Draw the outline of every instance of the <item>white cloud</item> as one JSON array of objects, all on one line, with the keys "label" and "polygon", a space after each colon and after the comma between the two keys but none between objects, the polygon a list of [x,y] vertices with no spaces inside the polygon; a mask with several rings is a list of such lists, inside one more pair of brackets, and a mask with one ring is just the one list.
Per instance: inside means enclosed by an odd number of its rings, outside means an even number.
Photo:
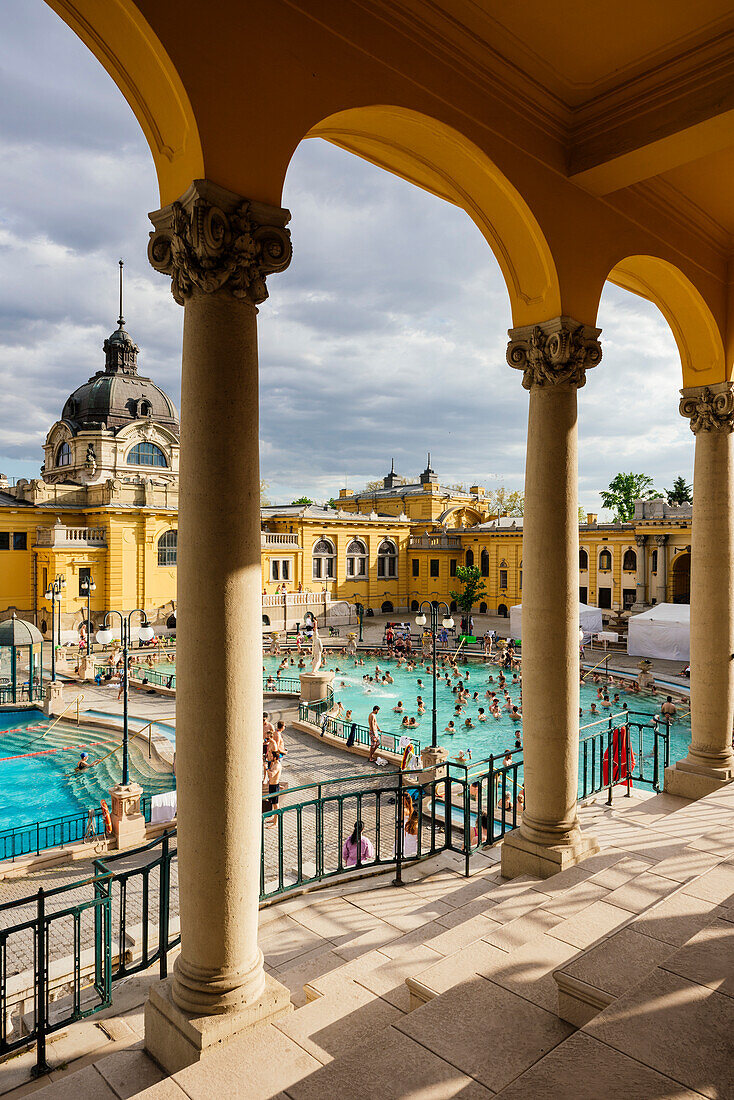
[{"label": "white cloud", "polygon": [[[486,243],[463,212],[321,141],[307,141],[297,150],[289,170],[284,199],[293,214],[294,259],[287,273],[270,280],[271,299],[260,310],[261,470],[273,500],[287,500],[305,494],[320,499],[384,474],[393,455],[399,472],[415,474],[424,467],[426,450],[443,480],[523,486],[528,396],[504,360],[510,308],[500,271]],[[141,348],[140,367],[179,401],[182,314],[166,283],[146,265],[147,211],[158,205],[155,179],[148,148],[126,103],[91,54],[40,0],[6,0],[2,13],[4,47],[0,73],[0,257],[0,469],[32,477],[38,470],[42,440],[69,393],[103,365],[102,341],[115,326],[117,258],[126,258],[126,316],[129,330]],[[599,310],[605,358],[579,393],[581,503],[598,511],[600,491],[620,468],[647,471],[661,487],[681,473],[690,481],[694,440],[676,411],[680,371],[677,351],[665,321],[653,306],[609,286]]]}]

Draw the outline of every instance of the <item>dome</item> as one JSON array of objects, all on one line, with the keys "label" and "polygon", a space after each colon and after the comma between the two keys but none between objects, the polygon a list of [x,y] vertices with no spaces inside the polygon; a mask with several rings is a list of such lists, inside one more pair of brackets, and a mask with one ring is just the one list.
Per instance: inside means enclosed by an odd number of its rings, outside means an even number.
[{"label": "dome", "polygon": [[26,646],[43,642],[43,637],[39,630],[32,624],[24,620],[18,619],[14,612],[12,617],[0,623],[0,647],[12,647]]},{"label": "dome", "polygon": [[137,368],[138,347],[124,328],[124,319],[120,316],[118,327],[104,343],[105,367],[72,393],[63,407],[61,419],[66,422],[74,434],[81,430],[102,428],[116,430],[138,419],[146,417],[168,428],[178,436],[179,420],[177,410],[168,395],[149,378],[139,375]]}]

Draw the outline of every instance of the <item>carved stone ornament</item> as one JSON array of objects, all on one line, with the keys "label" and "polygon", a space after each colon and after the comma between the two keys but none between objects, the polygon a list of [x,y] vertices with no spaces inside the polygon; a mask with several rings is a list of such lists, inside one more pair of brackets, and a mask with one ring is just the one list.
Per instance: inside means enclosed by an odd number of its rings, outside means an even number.
[{"label": "carved stone ornament", "polygon": [[734,389],[732,383],[726,382],[707,387],[698,387],[681,390],[681,399],[679,409],[682,416],[690,419],[690,428],[694,434],[703,431],[733,432],[734,428]]},{"label": "carved stone ornament", "polygon": [[601,345],[598,338],[601,330],[581,324],[566,316],[562,316],[535,326],[526,326],[509,330],[508,334],[510,338],[507,349],[507,360],[510,366],[523,371],[523,387],[529,390],[533,386],[558,385],[564,383],[578,387],[585,385],[585,371],[598,364],[602,357]]},{"label": "carved stone ornament", "polygon": [[663,546],[667,543],[669,536],[668,534],[656,534],[654,537],[655,541],[658,546]]},{"label": "carved stone ornament", "polygon": [[225,289],[238,299],[260,304],[268,297],[265,281],[267,275],[282,271],[289,265],[292,254],[290,234],[285,227],[290,218],[289,211],[246,200],[205,180],[196,180],[179,201],[150,215],[155,230],[149,235],[148,260],[156,270],[171,277],[173,297],[181,306],[194,290],[209,293]]},{"label": "carved stone ornament", "polygon": [[647,535],[636,535],[635,537],[636,545],[639,547],[645,547],[647,540]]}]

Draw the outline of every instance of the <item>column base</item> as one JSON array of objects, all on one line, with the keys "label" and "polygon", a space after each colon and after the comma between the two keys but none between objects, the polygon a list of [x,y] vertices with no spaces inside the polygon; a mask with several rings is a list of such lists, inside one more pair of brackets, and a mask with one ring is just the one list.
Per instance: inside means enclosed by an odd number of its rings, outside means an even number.
[{"label": "column base", "polygon": [[144,844],[146,839],[146,822],[140,808],[141,797],[144,789],[138,784],[133,782],[127,785],[119,784],[109,791],[111,804],[112,832],[117,841],[118,848],[134,847]]},{"label": "column base", "polygon": [[145,1009],[145,1049],[169,1076],[204,1059],[231,1040],[263,1023],[269,1023],[293,1011],[289,990],[267,973],[263,992],[253,1003],[229,1013],[203,1016],[195,1016],[180,1009],[173,1001],[171,990],[173,978],[169,977],[152,988]]},{"label": "column base", "polygon": [[581,862],[600,851],[600,846],[595,836],[581,835],[565,844],[546,846],[525,838],[519,829],[507,834],[502,844],[501,861],[501,873],[503,878],[511,879],[523,875],[547,878]]},{"label": "column base", "polygon": [[708,767],[690,762],[684,759],[671,766],[665,768],[664,787],[665,793],[694,800],[704,797],[734,780],[734,767]]},{"label": "column base", "polygon": [[448,758],[448,750],[440,746],[433,747],[428,745],[421,750],[421,762],[424,769],[439,767],[445,763]]}]

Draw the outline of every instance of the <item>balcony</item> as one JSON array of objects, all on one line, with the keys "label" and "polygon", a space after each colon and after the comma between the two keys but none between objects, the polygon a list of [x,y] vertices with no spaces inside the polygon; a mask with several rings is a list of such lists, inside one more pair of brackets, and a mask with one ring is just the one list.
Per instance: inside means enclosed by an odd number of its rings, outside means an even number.
[{"label": "balcony", "polygon": [[282,549],[287,548],[300,549],[298,534],[261,532],[261,548],[273,548]]},{"label": "balcony", "polygon": [[443,549],[457,550],[461,549],[461,536],[439,534],[441,535],[427,535],[414,537],[409,540],[409,549],[428,549],[432,550]]},{"label": "balcony", "polygon": [[37,528],[36,546],[41,548],[78,547],[107,547],[105,527],[70,527],[57,522],[53,527]]}]

